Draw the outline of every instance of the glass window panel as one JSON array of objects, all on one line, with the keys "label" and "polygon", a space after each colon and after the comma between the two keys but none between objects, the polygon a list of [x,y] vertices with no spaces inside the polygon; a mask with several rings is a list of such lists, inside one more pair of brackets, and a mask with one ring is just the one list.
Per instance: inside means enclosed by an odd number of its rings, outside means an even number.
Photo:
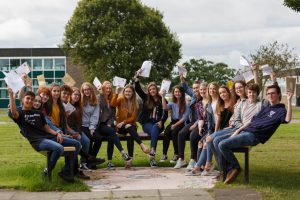
[{"label": "glass window panel", "polygon": [[51,85],[54,81],[54,79],[45,79],[46,81],[46,85]]},{"label": "glass window panel", "polygon": [[5,88],[6,90],[7,87],[6,82],[3,80],[0,81],[0,86],[1,88]]},{"label": "glass window panel", "polygon": [[42,70],[42,59],[34,59],[32,60],[33,64],[33,70]]},{"label": "glass window panel", "polygon": [[10,59],[10,70],[14,70],[15,69],[21,65],[20,63],[20,59]]},{"label": "glass window panel", "polygon": [[65,76],[65,71],[55,71],[55,78],[61,78]]},{"label": "glass window panel", "polygon": [[9,71],[9,59],[0,59],[0,71]]},{"label": "glass window panel", "polygon": [[0,98],[8,98],[8,94],[7,89],[1,89],[0,92]]},{"label": "glass window panel", "polygon": [[53,68],[53,62],[54,64],[53,59],[44,59],[44,70],[52,70]]},{"label": "glass window panel", "polygon": [[37,79],[33,79],[33,84],[34,88],[36,86],[38,86],[38,80]]},{"label": "glass window panel", "polygon": [[61,79],[55,79],[55,83],[62,85],[63,85],[63,83]]},{"label": "glass window panel", "polygon": [[35,78],[39,75],[43,74],[43,72],[41,71],[33,71],[33,77],[35,77]]},{"label": "glass window panel", "polygon": [[55,70],[65,70],[65,58],[58,58],[56,59],[55,60]]},{"label": "glass window panel", "polygon": [[52,71],[44,71],[44,74],[45,78],[54,78],[54,72]]}]

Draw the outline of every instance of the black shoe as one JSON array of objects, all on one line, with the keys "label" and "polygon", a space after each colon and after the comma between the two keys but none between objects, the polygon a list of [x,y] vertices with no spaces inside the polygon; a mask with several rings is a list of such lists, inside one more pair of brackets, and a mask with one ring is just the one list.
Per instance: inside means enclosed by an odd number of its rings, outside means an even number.
[{"label": "black shoe", "polygon": [[130,158],[129,155],[127,153],[123,153],[125,154],[122,154],[122,157],[124,161],[128,162],[132,160],[131,156]]},{"label": "black shoe", "polygon": [[157,167],[157,163],[155,159],[153,158],[154,159],[150,159],[150,167]]},{"label": "black shoe", "polygon": [[69,176],[69,175],[66,174],[61,171],[61,172],[58,173],[58,174],[61,178],[67,182],[74,182],[74,178]]},{"label": "black shoe", "polygon": [[82,171],[78,171],[78,174],[77,172],[76,177],[77,177],[81,179],[88,180],[90,179],[90,176],[85,175]]},{"label": "black shoe", "polygon": [[42,175],[43,177],[47,177],[48,175],[48,171],[47,167],[43,170]]},{"label": "black shoe", "polygon": [[92,156],[90,157],[89,157],[88,161],[89,163],[93,163],[94,165],[98,165],[104,163],[105,161],[105,159],[103,158],[97,158]]},{"label": "black shoe", "polygon": [[93,163],[87,163],[87,167],[90,169],[95,170],[97,170],[97,166]]}]

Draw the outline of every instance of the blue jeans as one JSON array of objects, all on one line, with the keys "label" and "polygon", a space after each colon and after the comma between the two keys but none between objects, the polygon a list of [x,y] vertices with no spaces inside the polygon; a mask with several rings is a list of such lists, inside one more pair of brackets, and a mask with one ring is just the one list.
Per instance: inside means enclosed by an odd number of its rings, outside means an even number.
[{"label": "blue jeans", "polygon": [[232,151],[232,149],[239,148],[245,146],[256,146],[259,142],[259,141],[255,136],[253,133],[249,132],[242,131],[241,133],[233,137],[228,138],[221,141],[218,146],[219,149],[225,159],[229,164],[229,167],[235,169],[239,169],[240,167],[239,163],[234,154]]},{"label": "blue jeans", "polygon": [[[64,151],[64,147],[72,146],[75,147],[75,162],[77,162],[77,157],[81,147],[81,144],[77,141],[73,139],[63,137],[63,141],[61,144],[57,143],[57,137],[50,139],[43,139],[40,143],[38,149],[38,151],[51,151],[50,160],[50,165],[53,170],[55,166],[57,161]],[[64,171],[69,172],[70,172],[70,159],[66,157],[65,160],[65,164]],[[74,166],[76,166],[75,164],[74,162]]]},{"label": "blue jeans", "polygon": [[209,142],[206,142],[207,152],[207,162],[212,162],[212,158],[214,150],[216,153],[216,151],[213,145],[213,141],[216,137],[224,135],[231,134],[229,135],[233,134],[234,131],[238,129],[236,128],[231,128],[229,129],[223,129],[219,131],[215,132],[209,136],[213,139],[213,140]]},{"label": "blue jeans", "polygon": [[144,132],[148,134],[149,136],[150,134],[151,140],[151,148],[152,148],[156,149],[159,135],[160,134],[160,130],[159,126],[155,123],[144,123],[142,127]]},{"label": "blue jeans", "polygon": [[[87,154],[88,154],[90,145],[90,140],[83,131],[82,133],[81,131],[81,135],[75,139],[79,142],[80,142],[82,147],[81,146],[82,151],[86,153]],[[81,163],[86,163],[87,161],[85,156],[81,156]]]}]

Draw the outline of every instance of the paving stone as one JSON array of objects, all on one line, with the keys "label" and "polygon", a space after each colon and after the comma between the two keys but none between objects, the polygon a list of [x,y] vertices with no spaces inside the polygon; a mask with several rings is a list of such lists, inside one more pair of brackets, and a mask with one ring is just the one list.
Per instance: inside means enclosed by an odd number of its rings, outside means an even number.
[{"label": "paving stone", "polygon": [[262,196],[257,192],[253,189],[216,189],[214,190],[215,194],[215,199],[218,200],[241,200],[239,199],[248,200],[262,200]]},{"label": "paving stone", "polygon": [[179,197],[186,196],[192,197],[195,196],[206,196],[210,194],[206,191],[202,189],[171,189],[169,190],[159,190],[160,194],[160,196],[164,197],[173,196]]},{"label": "paving stone", "polygon": [[11,199],[11,197],[16,193],[14,191],[10,191],[0,190],[0,200],[7,200]]},{"label": "paving stone", "polygon": [[159,193],[158,190],[129,190],[127,191],[112,191],[113,197],[114,198],[128,198],[135,197],[133,198],[155,197],[159,197]]},{"label": "paving stone", "polygon": [[11,199],[12,200],[43,200],[47,200],[60,199],[63,194],[64,193],[52,192],[16,192]]},{"label": "paving stone", "polygon": [[100,192],[70,192],[66,193],[62,196],[61,200],[72,200],[79,199],[83,200],[92,199],[108,199],[112,198],[112,192],[110,191],[102,191]]}]

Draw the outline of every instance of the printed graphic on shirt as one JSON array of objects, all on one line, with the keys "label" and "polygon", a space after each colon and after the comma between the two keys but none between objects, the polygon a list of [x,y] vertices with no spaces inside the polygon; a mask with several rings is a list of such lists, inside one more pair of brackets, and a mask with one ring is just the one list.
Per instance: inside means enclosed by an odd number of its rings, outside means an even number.
[{"label": "printed graphic on shirt", "polygon": [[29,124],[34,125],[36,124],[36,120],[35,117],[41,117],[40,114],[25,114],[24,116],[25,122]]},{"label": "printed graphic on shirt", "polygon": [[269,117],[271,118],[276,112],[272,111],[271,110],[268,116]]}]

